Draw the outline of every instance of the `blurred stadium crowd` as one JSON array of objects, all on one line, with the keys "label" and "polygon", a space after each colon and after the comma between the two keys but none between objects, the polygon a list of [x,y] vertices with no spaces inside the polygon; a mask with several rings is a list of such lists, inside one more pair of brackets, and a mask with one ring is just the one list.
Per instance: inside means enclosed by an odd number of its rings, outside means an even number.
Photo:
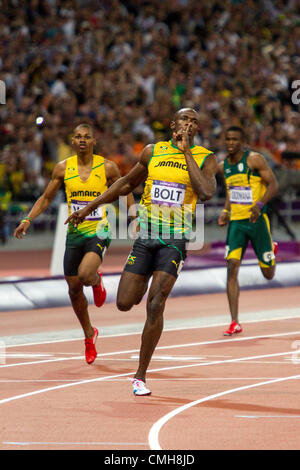
[{"label": "blurred stadium crowd", "polygon": [[72,154],[70,137],[75,126],[82,121],[94,125],[97,142],[97,152],[116,161],[123,175],[134,165],[144,145],[150,142],[169,138],[170,119],[178,108],[189,105],[200,112],[201,122],[197,143],[213,150],[220,161],[224,156],[223,130],[230,125],[240,125],[245,128],[251,147],[261,151],[276,165],[298,169],[300,160],[282,158],[283,152],[300,152],[300,122],[299,105],[292,98],[294,81],[300,79],[300,3],[296,0],[212,0],[208,2],[196,0],[149,1],[135,0],[0,0],[0,79],[6,83],[6,105],[0,105],[0,199],[3,209],[14,204],[35,200],[50,178],[54,164]]}]

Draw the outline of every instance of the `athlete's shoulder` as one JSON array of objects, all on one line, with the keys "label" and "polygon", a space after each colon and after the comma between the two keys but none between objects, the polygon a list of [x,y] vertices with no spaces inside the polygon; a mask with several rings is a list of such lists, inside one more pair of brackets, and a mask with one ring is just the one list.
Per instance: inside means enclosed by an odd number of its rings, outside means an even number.
[{"label": "athlete's shoulder", "polygon": [[138,163],[138,165],[140,165],[145,168],[143,169],[148,169],[148,166],[155,152],[155,144],[151,143],[152,144],[147,144],[143,149],[140,156]]},{"label": "athlete's shoulder", "polygon": [[247,155],[248,160],[250,158],[263,158],[264,160],[264,156],[261,153],[257,151],[252,149],[249,149],[245,152],[249,153]]},{"label": "athlete's shoulder", "polygon": [[261,165],[265,165],[267,162],[264,156],[259,152],[258,151],[249,149],[248,151],[247,160],[247,165],[252,169],[260,167]]},{"label": "athlete's shoulder", "polygon": [[70,167],[74,167],[75,164],[76,166],[77,159],[77,155],[75,154],[70,156],[58,163],[58,165],[62,164],[65,168]]},{"label": "athlete's shoulder", "polygon": [[106,158],[99,154],[93,154],[93,158],[104,160],[108,160]]},{"label": "athlete's shoulder", "polygon": [[73,155],[63,160],[57,165],[61,165],[63,173],[64,179],[66,180],[75,176],[76,175],[77,161],[77,155]]},{"label": "athlete's shoulder", "polygon": [[205,155],[213,154],[214,153],[213,151],[206,148],[202,146],[198,145],[196,145],[193,149],[195,152]]},{"label": "athlete's shoulder", "polygon": [[166,141],[159,141],[155,143],[155,145],[164,146],[172,146],[172,140],[168,140]]},{"label": "athlete's shoulder", "polygon": [[93,154],[93,168],[100,166],[104,164],[105,165],[107,160],[109,159],[107,159],[101,155],[97,154]]},{"label": "athlete's shoulder", "polygon": [[64,178],[67,166],[67,159],[66,159],[57,163],[54,168],[52,174],[53,178]]},{"label": "athlete's shoulder", "polygon": [[109,171],[110,172],[115,172],[117,169],[119,172],[119,167],[117,163],[112,160],[111,160],[107,158],[103,157],[103,160],[106,173]]},{"label": "athlete's shoulder", "polygon": [[153,149],[153,150],[158,151],[165,151],[172,147],[172,142],[170,141],[159,141],[153,144],[152,143]]},{"label": "athlete's shoulder", "polygon": [[69,163],[73,160],[77,159],[77,155],[75,154],[76,155],[72,155],[61,161],[60,163],[64,162]]}]

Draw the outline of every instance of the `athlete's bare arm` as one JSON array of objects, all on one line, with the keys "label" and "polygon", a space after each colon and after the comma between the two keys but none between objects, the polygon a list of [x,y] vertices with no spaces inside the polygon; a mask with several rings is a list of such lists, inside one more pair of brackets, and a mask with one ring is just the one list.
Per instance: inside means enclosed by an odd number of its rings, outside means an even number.
[{"label": "athlete's bare arm", "polygon": [[205,201],[210,199],[214,194],[216,190],[216,180],[215,176],[217,172],[218,168],[216,157],[214,154],[209,154],[206,158],[203,165],[201,170],[195,181],[195,186],[198,182],[199,187],[198,194],[201,201]]},{"label": "athlete's bare arm", "polygon": [[[28,217],[32,220],[37,217],[47,209],[57,192],[63,183],[66,165],[66,161],[58,163],[55,167],[53,171],[51,180],[48,184],[44,192],[35,203],[32,208],[28,215]],[[30,221],[26,220],[19,225],[16,229],[13,235],[20,240],[26,233],[30,225]]]},{"label": "athlete's bare arm", "polygon": [[[273,172],[267,163],[263,156],[255,152],[251,152],[248,157],[247,162],[248,166],[253,170],[259,171],[258,172],[267,187],[265,194],[259,202],[264,205],[272,199],[276,195],[278,188],[278,183],[276,178]],[[261,208],[256,204],[251,208],[251,212],[250,221],[255,222],[258,218],[260,214]]]},{"label": "athlete's bare arm", "polygon": [[[226,195],[225,204],[223,209],[218,219],[218,225],[223,226],[227,224],[230,218],[230,203],[228,191],[226,189]],[[223,161],[218,164],[218,172],[224,179],[224,163]]]},{"label": "athlete's bare arm", "polygon": [[153,148],[153,144],[149,144],[144,149],[141,155],[139,162],[132,168],[128,174],[118,179],[101,195],[82,209],[71,214],[68,218],[65,223],[69,223],[71,221],[74,226],[76,226],[82,222],[86,217],[100,205],[114,202],[119,196],[126,195],[130,193],[146,179],[148,172],[148,164],[151,158]]},{"label": "athlete's bare arm", "polygon": [[[115,162],[105,159],[105,171],[107,182],[108,187],[109,187],[116,181],[121,178],[121,176],[119,168]],[[130,207],[134,206],[135,202],[132,193],[127,194],[127,209],[131,208]],[[136,215],[136,211],[135,213],[131,215],[131,217],[135,217]]]},{"label": "athlete's bare arm", "polygon": [[191,182],[194,191],[200,199],[203,202],[210,199],[214,195],[216,188],[216,181],[215,176],[218,170],[216,157],[212,154],[207,157],[201,169],[198,167],[197,163],[193,157],[190,149],[189,132],[192,126],[192,123],[185,128],[173,133],[173,139],[179,149],[184,153]]}]

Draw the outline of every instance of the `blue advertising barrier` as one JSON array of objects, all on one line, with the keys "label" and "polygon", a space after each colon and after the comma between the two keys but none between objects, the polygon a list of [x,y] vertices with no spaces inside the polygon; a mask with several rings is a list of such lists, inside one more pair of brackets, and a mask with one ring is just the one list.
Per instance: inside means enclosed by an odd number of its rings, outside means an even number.
[{"label": "blue advertising barrier", "polygon": [[[0,311],[9,311],[39,309],[55,307],[61,307],[70,305],[67,283],[61,275],[47,278],[14,278],[0,281]],[[178,278],[171,293],[171,297],[189,296],[213,293],[226,292],[226,279],[227,275],[225,267],[209,267],[198,269],[183,269]],[[277,264],[275,278],[269,282],[263,277],[257,263],[241,266],[239,276],[240,289],[277,288],[295,286],[300,286],[300,262],[283,262]],[[103,279],[107,292],[107,298],[106,303],[114,303],[116,299],[120,273],[104,274]],[[89,304],[93,304],[92,288],[86,287],[85,291]]]}]

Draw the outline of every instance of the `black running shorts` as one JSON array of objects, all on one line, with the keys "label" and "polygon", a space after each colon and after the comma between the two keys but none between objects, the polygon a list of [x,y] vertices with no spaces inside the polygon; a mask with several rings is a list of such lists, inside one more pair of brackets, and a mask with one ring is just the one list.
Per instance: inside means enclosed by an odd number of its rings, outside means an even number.
[{"label": "black running shorts", "polygon": [[182,268],[187,255],[186,250],[186,240],[184,239],[177,240],[149,239],[138,238],[134,244],[131,252],[127,259],[124,269],[124,271],[140,274],[145,276],[150,275],[155,271],[161,271],[169,273],[177,278]]},{"label": "black running shorts", "polygon": [[68,244],[67,242],[64,257],[64,272],[65,276],[78,276],[78,268],[82,260],[86,253],[91,252],[98,254],[102,262],[104,254],[110,243],[110,238],[102,239],[97,236],[91,237],[82,237],[80,244],[77,237],[76,245]]}]

